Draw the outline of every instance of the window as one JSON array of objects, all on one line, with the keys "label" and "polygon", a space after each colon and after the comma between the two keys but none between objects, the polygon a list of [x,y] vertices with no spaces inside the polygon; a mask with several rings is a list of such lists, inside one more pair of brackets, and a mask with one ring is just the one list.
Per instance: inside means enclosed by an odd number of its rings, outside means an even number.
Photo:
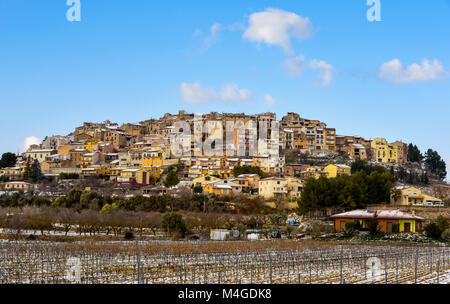
[{"label": "window", "polygon": [[404,232],[408,233],[411,232],[411,223],[404,223]]}]

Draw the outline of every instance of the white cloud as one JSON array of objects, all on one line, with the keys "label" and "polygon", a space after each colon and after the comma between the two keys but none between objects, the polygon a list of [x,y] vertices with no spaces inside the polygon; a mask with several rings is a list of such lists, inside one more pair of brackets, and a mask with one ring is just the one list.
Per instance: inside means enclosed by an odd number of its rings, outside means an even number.
[{"label": "white cloud", "polygon": [[427,59],[423,59],[422,65],[415,63],[408,66],[403,66],[402,62],[398,58],[391,61],[384,63],[381,67],[378,74],[379,79],[383,81],[398,84],[402,84],[414,82],[438,80],[441,76],[447,73],[441,63],[436,59],[432,63]]},{"label": "white cloud", "polygon": [[213,43],[217,41],[219,33],[224,29],[222,25],[218,23],[216,23],[212,25],[209,31],[210,33],[204,40],[204,44],[206,49],[209,49],[212,45]]},{"label": "white cloud", "polygon": [[326,86],[330,84],[332,80],[333,76],[333,65],[329,64],[322,60],[318,60],[314,59],[309,62],[310,67],[313,69],[319,69],[320,73],[318,78],[319,82],[319,85],[324,86]]},{"label": "white cloud", "polygon": [[180,87],[180,91],[183,99],[186,103],[195,104],[205,104],[210,103],[214,101],[233,102],[237,102],[246,100],[250,98],[252,94],[251,90],[244,89],[240,89],[238,85],[234,83],[226,84],[228,85],[223,86],[222,90],[218,92],[212,88],[203,88],[199,82],[193,83],[182,83]]},{"label": "white cloud", "polygon": [[220,98],[222,101],[231,102],[241,101],[246,100],[251,97],[252,93],[250,90],[244,89],[239,89],[238,85],[234,83],[230,83],[232,84],[228,84],[223,87],[221,92],[220,93]]},{"label": "white cloud", "polygon": [[243,38],[247,39],[254,42],[263,42],[269,45],[281,46],[287,52],[292,52],[291,38],[295,38],[300,41],[309,38],[314,34],[314,30],[312,24],[308,18],[304,18],[294,13],[284,11],[280,9],[268,8],[266,11],[254,13],[249,17],[249,26],[243,34]]},{"label": "white cloud", "polygon": [[180,91],[183,98],[186,103],[195,104],[205,104],[210,102],[216,99],[216,92],[212,89],[202,88],[200,83],[196,82],[197,83],[182,83],[180,87]]},{"label": "white cloud", "polygon": [[295,57],[286,59],[282,64],[283,67],[287,70],[289,74],[294,75],[298,75],[303,73],[305,69],[305,56],[297,56]]},{"label": "white cloud", "polygon": [[22,151],[26,151],[31,145],[37,145],[41,144],[42,141],[38,138],[34,136],[26,137],[21,147]]},{"label": "white cloud", "polygon": [[266,105],[268,106],[272,106],[273,105],[277,102],[270,94],[266,94],[264,97],[266,101]]}]

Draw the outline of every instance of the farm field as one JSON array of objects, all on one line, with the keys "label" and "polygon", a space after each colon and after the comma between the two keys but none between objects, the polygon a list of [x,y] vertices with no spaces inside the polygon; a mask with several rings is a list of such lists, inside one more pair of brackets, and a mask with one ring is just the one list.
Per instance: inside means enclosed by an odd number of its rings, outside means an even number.
[{"label": "farm field", "polygon": [[299,242],[288,240],[276,241],[238,242],[182,242],[172,241],[128,242],[87,242],[65,243],[30,241],[4,241],[0,243],[0,283],[5,284],[184,284],[237,284],[369,284],[450,284],[450,247],[376,244],[345,244],[309,241]]}]

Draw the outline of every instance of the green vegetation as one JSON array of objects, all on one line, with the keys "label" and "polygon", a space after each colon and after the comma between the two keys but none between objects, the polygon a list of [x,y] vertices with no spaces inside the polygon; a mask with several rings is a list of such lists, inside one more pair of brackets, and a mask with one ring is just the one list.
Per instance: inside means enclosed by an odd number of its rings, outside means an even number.
[{"label": "green vegetation", "polygon": [[444,235],[444,231],[445,233],[449,228],[448,220],[443,216],[439,215],[436,220],[432,222],[425,226],[424,230],[426,235],[429,237],[434,239],[447,238],[447,234]]},{"label": "green vegetation", "polygon": [[350,222],[345,224],[345,232],[348,234],[352,235],[360,231],[362,227],[361,226],[360,222],[355,220],[354,222]]},{"label": "green vegetation", "polygon": [[0,168],[14,167],[16,163],[17,157],[14,153],[8,152],[7,153],[3,153],[1,158],[0,161]]},{"label": "green vegetation", "polygon": [[383,167],[378,165],[371,165],[365,160],[356,159],[351,165],[351,173],[354,174],[363,171],[367,174],[371,174],[371,173],[376,171],[381,173],[385,173],[386,171],[387,170]]},{"label": "green vegetation", "polygon": [[407,160],[410,162],[414,162],[421,163],[424,157],[421,153],[417,146],[411,143],[408,145]]},{"label": "green vegetation", "polygon": [[366,223],[368,231],[370,236],[374,237],[379,235],[380,233],[380,229],[378,220],[377,215],[377,214],[375,211],[374,217],[366,220]]},{"label": "green vegetation", "polygon": [[395,181],[393,177],[390,173],[382,173],[375,171],[368,175],[364,171],[360,171],[353,176],[342,175],[335,178],[330,178],[322,177],[318,179],[308,179],[303,189],[301,198],[298,201],[299,211],[303,214],[309,211],[322,210],[326,210],[333,207],[340,207],[346,210],[351,210],[359,208],[364,208],[370,204],[381,204],[389,202],[391,190]]},{"label": "green vegetation", "polygon": [[263,178],[266,176],[264,172],[262,171],[260,167],[256,166],[251,166],[246,165],[242,166],[238,166],[234,167],[233,172],[234,176],[236,176],[236,177],[242,174],[256,174]]},{"label": "green vegetation", "polygon": [[201,185],[197,185],[193,187],[193,193],[196,194],[201,194],[203,193],[203,189]]},{"label": "green vegetation", "polygon": [[75,173],[61,173],[60,175],[60,179],[62,180],[75,179],[79,179],[79,174]]},{"label": "green vegetation", "polygon": [[436,175],[439,179],[443,180],[445,179],[447,175],[446,168],[446,164],[445,162],[438,153],[438,152],[431,149],[427,149],[429,150],[425,153],[425,158],[424,162],[426,166],[426,167],[432,174]]},{"label": "green vegetation", "polygon": [[24,170],[23,176],[23,180],[27,182],[33,183],[37,183],[38,181],[42,180],[43,176],[42,171],[41,173],[41,168],[40,164],[38,160],[34,160],[32,163],[28,162]]},{"label": "green vegetation", "polygon": [[168,234],[172,236],[176,234],[177,235],[181,237],[184,237],[187,230],[185,221],[181,215],[177,213],[166,213],[163,218],[161,223],[161,227],[164,231],[168,232]]},{"label": "green vegetation", "polygon": [[169,188],[170,187],[178,185],[180,181],[178,177],[177,171],[175,170],[171,170],[168,174],[165,180],[164,185]]},{"label": "green vegetation", "polygon": [[[409,162],[415,162],[420,164],[424,163],[428,172],[435,176],[441,180],[445,179],[447,175],[446,166],[445,162],[438,153],[438,152],[431,149],[428,149],[424,156],[422,154],[416,145],[410,144],[408,146],[408,158],[407,158]],[[406,182],[414,184],[415,180],[420,179],[420,182],[424,184],[429,184],[428,175],[420,177],[409,176]],[[400,172],[399,176],[401,180],[405,180],[405,172]]]}]

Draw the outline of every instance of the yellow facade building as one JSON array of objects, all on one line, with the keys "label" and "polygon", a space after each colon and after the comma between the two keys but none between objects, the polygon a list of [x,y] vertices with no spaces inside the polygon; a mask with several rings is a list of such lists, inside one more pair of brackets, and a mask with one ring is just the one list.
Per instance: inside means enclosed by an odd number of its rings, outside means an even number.
[{"label": "yellow facade building", "polygon": [[151,149],[144,151],[142,154],[142,165],[143,167],[154,166],[162,166],[163,164],[164,159],[162,151],[158,149]]},{"label": "yellow facade building", "polygon": [[375,138],[371,143],[371,148],[373,152],[373,159],[378,162],[381,163],[399,163],[399,155],[401,151],[399,151],[399,146],[397,145],[388,144],[385,138]]},{"label": "yellow facade building", "polygon": [[327,166],[322,170],[328,173],[328,177],[330,178],[334,178],[338,176],[339,175],[351,175],[351,167],[345,165],[337,164],[331,164]]},{"label": "yellow facade building", "polygon": [[301,177],[305,179],[309,178],[313,178],[317,179],[323,176],[327,177],[328,176],[328,172],[323,170],[323,168],[318,166],[313,166],[306,168],[306,170],[300,172]]},{"label": "yellow facade building", "polygon": [[269,177],[259,181],[259,195],[267,199],[274,198],[299,197],[301,193],[303,186],[302,182],[295,178],[287,178],[273,177]]},{"label": "yellow facade building", "polygon": [[37,150],[32,150],[25,153],[26,159],[31,161],[32,163],[34,160],[38,160],[40,162],[42,162],[46,160],[46,158],[52,155],[56,154],[56,150],[48,149],[35,149]]},{"label": "yellow facade building", "polygon": [[442,200],[426,194],[422,192],[419,188],[411,186],[405,186],[395,188],[401,192],[400,196],[391,195],[391,204],[408,206],[409,205],[420,204],[424,204],[428,202],[441,202]]},{"label": "yellow facade building", "polygon": [[88,139],[90,140],[85,140],[83,144],[83,148],[85,151],[89,151],[89,153],[90,153],[94,152],[94,148],[100,141],[100,139]]},{"label": "yellow facade building", "polygon": [[207,175],[205,176],[201,176],[193,179],[193,185],[196,186],[200,186],[204,187],[207,184],[213,181],[217,181],[221,179],[219,178],[211,175]]}]

